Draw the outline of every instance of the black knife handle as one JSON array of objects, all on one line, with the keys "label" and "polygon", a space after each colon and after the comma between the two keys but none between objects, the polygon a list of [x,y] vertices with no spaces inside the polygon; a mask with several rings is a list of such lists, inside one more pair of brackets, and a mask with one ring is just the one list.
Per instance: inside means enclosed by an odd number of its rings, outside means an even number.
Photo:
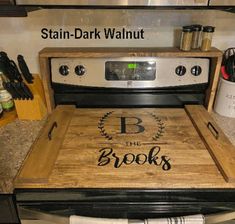
[{"label": "black knife handle", "polygon": [[17,58],[19,66],[20,69],[22,74],[28,83],[33,83],[33,77],[29,70],[29,69],[25,61],[23,56],[22,55],[18,55]]},{"label": "black knife handle", "polygon": [[17,66],[14,61],[9,59],[6,52],[0,52],[0,68],[1,70],[8,79],[13,82],[16,80],[18,81],[22,81],[22,78]]},{"label": "black knife handle", "polygon": [[15,80],[19,81],[19,82],[23,81],[23,80],[16,64],[13,60],[10,60],[10,64],[11,70],[14,75]]},{"label": "black knife handle", "polygon": [[48,139],[51,140],[52,138],[52,133],[55,127],[56,129],[58,127],[57,122],[53,122],[53,123],[48,133]]},{"label": "black knife handle", "polygon": [[22,92],[20,86],[19,88],[19,83],[17,82],[18,83],[14,82],[11,82],[11,85],[13,89],[14,89],[18,96],[18,99],[23,99],[23,100],[27,98],[27,96]]},{"label": "black knife handle", "polygon": [[33,100],[34,98],[34,97],[31,91],[27,85],[28,84],[26,84],[23,82],[20,83],[23,90],[25,92],[29,99]]}]

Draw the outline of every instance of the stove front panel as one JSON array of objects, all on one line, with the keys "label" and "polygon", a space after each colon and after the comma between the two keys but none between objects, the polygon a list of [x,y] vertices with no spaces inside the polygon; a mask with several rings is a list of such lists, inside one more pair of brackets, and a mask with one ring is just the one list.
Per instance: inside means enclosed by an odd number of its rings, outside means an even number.
[{"label": "stove front panel", "polygon": [[86,87],[120,88],[138,89],[152,88],[177,87],[208,83],[209,75],[209,59],[205,58],[167,58],[145,57],[124,57],[120,58],[51,58],[51,65],[52,83],[72,85]]}]

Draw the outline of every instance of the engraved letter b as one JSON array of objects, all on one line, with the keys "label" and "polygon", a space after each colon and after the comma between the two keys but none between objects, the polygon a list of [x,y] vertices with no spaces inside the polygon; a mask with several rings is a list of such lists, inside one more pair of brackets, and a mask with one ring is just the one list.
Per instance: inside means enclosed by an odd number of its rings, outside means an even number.
[{"label": "engraved letter b", "polygon": [[[145,129],[144,126],[140,125],[142,122],[142,120],[140,118],[136,117],[120,117],[121,121],[121,132],[119,133],[124,134],[137,134],[143,132],[144,132]],[[133,131],[127,131],[127,126],[136,126],[137,130],[135,132]],[[127,119],[130,120],[136,120],[136,122],[134,123],[127,123]]]}]

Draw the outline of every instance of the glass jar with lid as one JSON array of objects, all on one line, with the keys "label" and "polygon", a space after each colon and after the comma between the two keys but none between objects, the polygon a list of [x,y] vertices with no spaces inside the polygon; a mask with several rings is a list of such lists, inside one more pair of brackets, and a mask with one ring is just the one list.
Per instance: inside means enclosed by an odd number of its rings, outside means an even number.
[{"label": "glass jar with lid", "polygon": [[14,102],[10,93],[6,90],[0,90],[0,102],[4,111],[9,112],[7,111],[12,111],[14,108]]},{"label": "glass jar with lid", "polygon": [[202,51],[209,51],[211,48],[213,33],[214,33],[215,27],[211,26],[207,26],[203,27],[202,37],[201,50]]},{"label": "glass jar with lid", "polygon": [[196,24],[194,25],[192,25],[193,33],[192,38],[192,42],[191,47],[192,49],[196,49],[200,47],[201,35],[202,25]]},{"label": "glass jar with lid", "polygon": [[4,89],[3,86],[3,80],[4,82],[3,78],[3,74],[0,69],[0,90]]},{"label": "glass jar with lid", "polygon": [[183,26],[181,35],[181,39],[180,50],[185,51],[189,51],[191,50],[192,36],[193,32],[192,34],[193,31],[192,26]]},{"label": "glass jar with lid", "polygon": [[0,104],[0,119],[3,115],[3,109],[1,103]]}]

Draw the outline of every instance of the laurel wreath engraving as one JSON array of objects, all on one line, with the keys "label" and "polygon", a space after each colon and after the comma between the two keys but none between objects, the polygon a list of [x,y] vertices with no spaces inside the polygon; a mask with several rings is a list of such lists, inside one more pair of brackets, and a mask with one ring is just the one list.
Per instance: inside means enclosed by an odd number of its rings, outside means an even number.
[{"label": "laurel wreath engraving", "polygon": [[[105,113],[100,119],[98,125],[98,127],[100,131],[101,136],[102,136],[109,140],[111,140],[114,138],[109,134],[107,133],[104,126],[107,119],[114,111],[112,111]],[[151,138],[155,141],[157,141],[163,134],[165,130],[165,128],[164,124],[160,118],[154,114],[153,113],[149,113],[154,119],[157,123],[158,127],[158,129],[154,136]]]},{"label": "laurel wreath engraving", "polygon": [[100,130],[100,132],[101,136],[102,136],[109,140],[112,140],[112,136],[110,135],[105,131],[104,124],[107,119],[114,111],[110,111],[110,112],[105,113],[103,117],[101,117],[100,121],[99,119],[98,127]]},{"label": "laurel wreath engraving", "polygon": [[164,124],[160,118],[154,114],[152,113],[149,114],[154,118],[154,119],[157,123],[158,125],[158,129],[154,136],[151,138],[155,141],[157,141],[162,135],[163,137],[163,135],[165,128]]}]

